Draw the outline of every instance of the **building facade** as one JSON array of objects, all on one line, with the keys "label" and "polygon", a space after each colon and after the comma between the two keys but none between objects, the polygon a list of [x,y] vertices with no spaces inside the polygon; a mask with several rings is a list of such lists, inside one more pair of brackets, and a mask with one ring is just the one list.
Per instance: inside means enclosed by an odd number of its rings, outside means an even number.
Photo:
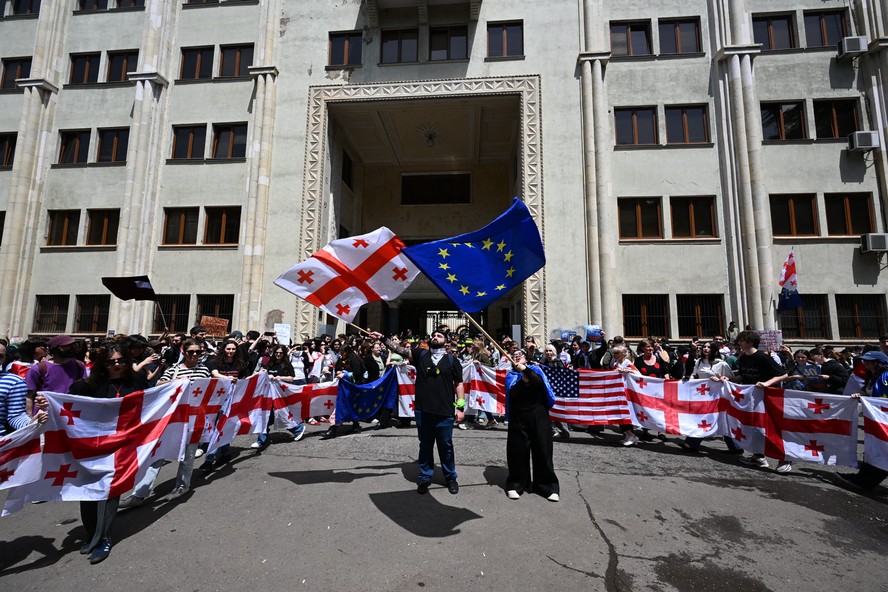
[{"label": "building facade", "polygon": [[[0,335],[185,330],[205,315],[225,318],[242,330],[290,322],[298,335],[327,330],[332,320],[271,283],[281,273],[331,240],[388,226],[409,244],[474,231],[504,210],[516,194],[527,203],[542,232],[548,260],[546,267],[485,311],[483,321],[494,331],[521,324],[525,332],[547,338],[592,322],[628,336],[663,335],[677,339],[722,333],[729,321],[762,329],[782,328],[786,340],[829,342],[872,340],[886,331],[884,255],[861,249],[861,235],[886,233],[885,78],[888,73],[888,8],[883,0],[548,0],[359,0],[331,3],[286,0],[3,0],[0,22],[0,210],[4,215],[0,243]],[[367,305],[358,323],[372,328],[421,330],[427,311],[451,308],[439,291],[421,277],[398,301]],[[159,306],[111,298],[99,278],[148,274],[159,296]],[[789,250],[794,249],[805,308],[777,313],[778,277]]]}]

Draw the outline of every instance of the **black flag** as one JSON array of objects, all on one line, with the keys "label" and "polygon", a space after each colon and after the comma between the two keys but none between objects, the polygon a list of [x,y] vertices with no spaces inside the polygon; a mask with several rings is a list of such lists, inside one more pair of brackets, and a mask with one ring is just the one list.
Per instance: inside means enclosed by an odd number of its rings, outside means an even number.
[{"label": "black flag", "polygon": [[114,295],[118,298],[124,300],[140,300],[157,301],[157,297],[152,286],[148,276],[136,276],[132,277],[102,277],[102,284]]}]

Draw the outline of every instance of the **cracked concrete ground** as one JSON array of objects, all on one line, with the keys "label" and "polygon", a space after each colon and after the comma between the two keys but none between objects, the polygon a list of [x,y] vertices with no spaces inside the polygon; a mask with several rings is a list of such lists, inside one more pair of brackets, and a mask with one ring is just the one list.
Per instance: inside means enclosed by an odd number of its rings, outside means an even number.
[{"label": "cracked concrete ground", "polygon": [[[392,429],[320,441],[318,427],[310,427],[305,439],[294,444],[286,433],[272,434],[274,445],[259,456],[249,449],[249,438],[237,439],[234,463],[204,479],[196,470],[193,491],[177,502],[154,504],[120,513],[115,524],[115,544],[110,559],[93,567],[77,551],[82,536],[77,503],[34,504],[0,522],[0,575],[5,589],[53,591],[86,590],[93,592],[160,589],[227,590],[259,588],[289,590],[552,590],[658,591],[687,590],[738,592],[847,589],[888,590],[879,562],[888,547],[888,490],[881,488],[868,497],[847,491],[834,484],[834,469],[800,463],[787,475],[739,466],[719,442],[704,442],[704,454],[685,455],[672,443],[656,441],[628,450],[618,445],[619,435],[608,432],[597,438],[581,432],[555,445],[555,464],[561,484],[560,504],[529,493],[512,502],[505,497],[505,430],[454,432],[461,492],[450,496],[439,476],[427,496],[415,494],[416,431]],[[161,496],[171,488],[175,464],[163,469],[156,490]]]}]

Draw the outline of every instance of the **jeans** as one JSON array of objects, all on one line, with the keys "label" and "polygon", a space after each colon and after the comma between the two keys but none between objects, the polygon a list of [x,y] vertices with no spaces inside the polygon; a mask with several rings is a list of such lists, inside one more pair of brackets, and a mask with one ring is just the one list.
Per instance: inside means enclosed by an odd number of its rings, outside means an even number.
[{"label": "jeans", "polygon": [[[267,444],[269,438],[268,434],[271,430],[274,425],[270,422],[268,429],[265,433],[260,433],[257,438],[258,443],[263,446]],[[295,437],[295,435],[302,423],[298,424],[298,425],[288,429]]]},{"label": "jeans", "polygon": [[[174,489],[179,488],[189,489],[191,477],[193,470],[195,458],[195,453],[199,444],[188,444],[185,450],[184,458],[180,461],[177,473]],[[160,460],[150,465],[143,478],[135,486],[132,495],[144,499],[150,496],[151,490],[159,472],[165,461]]]},{"label": "jeans", "polygon": [[419,482],[430,482],[434,473],[434,446],[437,442],[438,453],[445,481],[457,480],[457,476],[452,438],[454,423],[454,417],[426,413],[416,410],[415,415],[418,436],[420,444],[419,453]]}]

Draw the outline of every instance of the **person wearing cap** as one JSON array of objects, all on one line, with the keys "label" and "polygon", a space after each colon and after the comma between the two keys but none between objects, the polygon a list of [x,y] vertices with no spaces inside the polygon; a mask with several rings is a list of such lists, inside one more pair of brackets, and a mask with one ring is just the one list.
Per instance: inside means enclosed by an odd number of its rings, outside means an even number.
[{"label": "person wearing cap", "polygon": [[29,416],[34,417],[35,398],[38,391],[49,391],[61,393],[67,393],[73,383],[86,377],[87,373],[85,364],[75,358],[78,347],[77,341],[67,335],[59,335],[50,339],[47,345],[52,361],[42,360],[29,368],[25,379],[28,391],[27,402],[27,411]]}]

